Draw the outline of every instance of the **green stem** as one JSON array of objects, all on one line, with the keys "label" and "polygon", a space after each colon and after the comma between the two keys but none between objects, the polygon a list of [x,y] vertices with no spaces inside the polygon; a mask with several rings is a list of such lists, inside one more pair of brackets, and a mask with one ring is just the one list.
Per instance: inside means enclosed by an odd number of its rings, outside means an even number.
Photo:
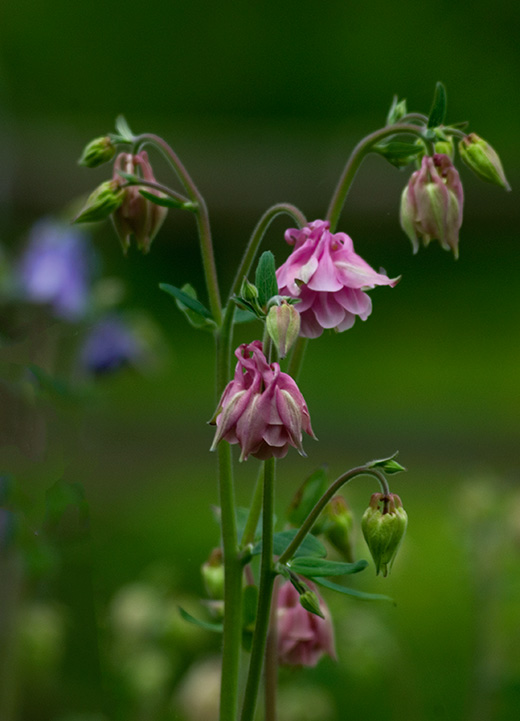
[{"label": "green stem", "polygon": [[297,382],[300,373],[309,339],[304,337],[300,336],[296,342],[288,366],[287,373]]},{"label": "green stem", "polygon": [[330,221],[330,228],[331,232],[335,231],[341,212],[351,185],[364,157],[369,153],[374,145],[386,137],[399,134],[409,134],[419,136],[429,147],[429,143],[424,136],[424,129],[416,125],[402,123],[398,123],[378,130],[362,139],[355,147],[344,169],[337,186],[328,209],[326,218]]},{"label": "green stem", "polygon": [[259,248],[261,242],[269,226],[276,217],[281,214],[287,214],[292,217],[299,226],[302,227],[307,224],[306,218],[296,206],[286,203],[275,204],[262,215],[255,228],[251,236],[234,279],[231,290],[230,296],[236,295],[239,291],[244,277],[248,275]]},{"label": "green stem", "polygon": [[271,458],[264,462],[263,506],[262,523],[262,550],[260,576],[259,598],[248,674],[241,717],[241,721],[253,721],[264,660],[264,656],[269,623],[274,576],[273,565],[273,526],[275,459]]},{"label": "green stem", "polygon": [[185,209],[194,210],[195,206],[187,198],[166,186],[155,181],[149,181],[136,176],[135,183],[126,178],[126,182],[121,187],[141,186],[157,190],[184,205]]},{"label": "green stem", "polygon": [[386,479],[382,472],[374,468],[368,468],[365,466],[361,466],[348,471],[337,478],[319,500],[302,524],[294,538],[278,560],[279,563],[284,564],[291,560],[297,550],[307,535],[311,530],[314,524],[327,504],[341,487],[359,475],[370,475],[377,478],[385,495],[389,494],[390,490]]},{"label": "green stem", "polygon": [[242,537],[241,544],[241,548],[243,549],[247,546],[254,543],[255,534],[262,509],[263,493],[263,487],[264,467],[262,463],[259,472],[247,520]]},{"label": "green stem", "polygon": [[173,149],[161,138],[154,134],[147,133],[137,136],[134,140],[134,149],[136,150],[148,143],[152,144],[158,148],[166,158],[179,178],[190,198],[196,207],[194,211],[197,221],[203,264],[209,303],[213,318],[219,327],[222,322],[222,309],[212,242],[209,218],[206,203],[188,172]]},{"label": "green stem", "polygon": [[220,705],[220,721],[235,721],[238,707],[238,680],[241,642],[242,594],[242,564],[238,553],[237,530],[232,467],[231,446],[225,441],[218,446],[219,470],[219,484],[221,515],[222,541],[224,560],[225,579],[224,600],[225,608],[223,638],[222,672]]}]

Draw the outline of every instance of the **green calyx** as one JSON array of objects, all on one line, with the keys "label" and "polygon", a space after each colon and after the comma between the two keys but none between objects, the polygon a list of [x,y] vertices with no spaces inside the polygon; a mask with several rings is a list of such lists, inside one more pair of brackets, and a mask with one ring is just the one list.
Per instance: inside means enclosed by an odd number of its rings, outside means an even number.
[{"label": "green calyx", "polygon": [[364,513],[361,523],[363,533],[376,567],[376,574],[381,573],[386,577],[394,561],[406,531],[408,519],[399,496],[392,494],[386,495],[377,493],[372,495],[369,507]]}]

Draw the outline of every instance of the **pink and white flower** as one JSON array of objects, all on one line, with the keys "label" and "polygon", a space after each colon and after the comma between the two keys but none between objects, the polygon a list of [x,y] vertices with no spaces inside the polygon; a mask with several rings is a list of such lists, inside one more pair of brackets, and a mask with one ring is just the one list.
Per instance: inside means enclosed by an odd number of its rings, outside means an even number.
[{"label": "pink and white flower", "polygon": [[278,362],[269,364],[263,352],[260,340],[247,344],[243,344],[234,352],[238,360],[233,380],[226,386],[221,398],[213,422],[218,427],[211,449],[213,451],[222,439],[241,446],[240,460],[246,460],[250,454],[257,458],[283,457],[287,454],[289,446],[294,446],[303,456],[302,430],[314,437],[306,403],[294,380],[288,374],[281,372]]},{"label": "pink and white flower", "polygon": [[[315,666],[324,654],[336,658],[333,628],[330,613],[323,599],[318,596],[321,611],[324,619],[304,609],[300,603],[299,593],[289,580],[280,587],[278,592],[276,621],[277,625],[277,637],[278,659],[280,664],[286,666]],[[309,588],[316,592],[314,585],[306,581]]]},{"label": "pink and white flower", "polygon": [[370,315],[372,308],[371,300],[365,291],[379,285],[395,285],[399,279],[389,279],[386,274],[374,271],[354,250],[351,238],[344,233],[331,233],[329,221],[317,220],[300,229],[288,229],[285,233],[285,240],[295,248],[288,259],[276,272],[280,294],[299,298],[300,302],[295,305],[301,316],[301,326],[300,335],[311,338],[319,337],[325,329],[333,328],[340,332],[352,327],[358,315],[363,321]]}]

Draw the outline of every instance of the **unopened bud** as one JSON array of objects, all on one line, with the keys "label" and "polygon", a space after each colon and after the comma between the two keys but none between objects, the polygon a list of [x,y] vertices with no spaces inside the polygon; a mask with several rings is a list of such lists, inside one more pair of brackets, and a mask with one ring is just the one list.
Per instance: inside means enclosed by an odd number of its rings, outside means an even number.
[{"label": "unopened bud", "polygon": [[115,156],[116,148],[109,136],[104,136],[92,140],[84,149],[81,157],[78,161],[80,165],[91,168],[95,168],[102,164],[111,160]]},{"label": "unopened bud", "polygon": [[[118,235],[125,253],[129,249],[131,236],[135,238],[138,249],[145,253],[149,251],[152,241],[159,230],[167,214],[167,209],[142,196],[137,185],[133,185],[124,189],[124,199],[112,217],[115,229]],[[121,170],[128,174],[133,175],[139,170],[144,180],[155,183],[155,178],[146,152],[142,151],[136,155],[121,153],[116,160],[114,166],[114,179],[121,179],[118,173]],[[154,189],[148,190],[149,194],[160,197],[160,193]]]},{"label": "unopened bud", "polygon": [[280,305],[273,305],[268,312],[266,319],[266,328],[278,352],[281,359],[285,358],[288,352],[298,337],[300,330],[300,314],[294,306],[286,301],[282,301]]},{"label": "unopened bud", "polygon": [[320,603],[317,594],[313,591],[308,589],[301,594],[299,598],[300,605],[307,611],[320,617],[325,619],[325,617],[320,607]]},{"label": "unopened bud", "polygon": [[482,180],[498,185],[509,191],[511,189],[507,180],[499,157],[495,150],[484,140],[474,133],[471,133],[461,140],[458,146],[461,158],[466,165]]},{"label": "unopened bud", "polygon": [[455,151],[453,140],[450,136],[449,138],[437,140],[434,145],[435,153],[444,155],[448,156],[453,162]]},{"label": "unopened bud", "polygon": [[376,566],[376,575],[380,572],[386,577],[395,559],[397,552],[405,534],[407,526],[407,515],[398,496],[394,494],[385,495],[380,493],[376,493],[371,496],[370,504],[363,516],[361,524],[364,537]]},{"label": "unopened bud", "polygon": [[201,570],[203,580],[208,596],[212,599],[224,599],[224,571],[222,550],[219,548],[214,548],[207,561],[202,565]]},{"label": "unopened bud", "polygon": [[353,521],[353,516],[344,498],[340,495],[333,497],[323,512],[324,520],[323,531],[327,539],[349,562],[353,561],[352,539]]},{"label": "unopened bud", "polygon": [[73,221],[79,223],[97,222],[105,219],[121,206],[123,202],[125,193],[117,180],[113,180],[104,182],[94,190],[88,198],[83,209]]},{"label": "unopened bud", "polygon": [[251,303],[255,303],[259,297],[259,293],[257,287],[246,278],[244,278],[241,286],[240,293],[240,297],[247,301]]}]

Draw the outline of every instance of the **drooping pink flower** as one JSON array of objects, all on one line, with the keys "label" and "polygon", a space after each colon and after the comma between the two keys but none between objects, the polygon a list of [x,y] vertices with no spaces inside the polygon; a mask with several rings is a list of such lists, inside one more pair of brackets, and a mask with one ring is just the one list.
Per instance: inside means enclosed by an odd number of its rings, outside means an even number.
[{"label": "drooping pink flower", "polygon": [[213,422],[218,427],[211,449],[213,451],[221,440],[225,440],[232,444],[239,443],[241,450],[240,460],[246,460],[250,454],[259,459],[285,456],[290,445],[294,447],[303,455],[302,438],[302,430],[314,438],[309,415],[305,401],[295,382],[288,374],[281,372],[278,363],[269,364],[264,355],[261,341],[240,345],[235,354],[238,360],[233,381],[228,384],[221,397]]},{"label": "drooping pink flower", "polygon": [[371,299],[364,291],[379,285],[395,285],[399,279],[390,279],[385,274],[374,271],[354,250],[351,238],[344,233],[331,233],[329,221],[317,220],[300,229],[288,229],[285,233],[285,240],[295,247],[288,259],[276,272],[280,294],[299,298],[300,302],[295,305],[301,316],[301,336],[312,338],[320,336],[324,329],[333,328],[340,332],[351,328],[357,315],[365,321],[372,311]]},{"label": "drooping pink flower", "polygon": [[414,254],[419,250],[419,240],[425,247],[435,238],[445,250],[452,250],[456,259],[458,254],[459,231],[462,223],[463,211],[463,190],[459,175],[450,158],[443,154],[436,154],[432,156],[423,156],[420,169],[414,172],[403,192],[401,199],[400,218],[401,226],[412,242]]},{"label": "drooping pink flower", "polygon": [[[330,613],[323,599],[318,596],[321,611],[324,619],[304,609],[301,605],[299,599],[299,594],[289,580],[279,588],[277,602],[277,643],[279,664],[287,666],[315,666],[325,653],[336,659],[334,639],[334,633]],[[316,593],[314,585],[306,581],[307,585]]]}]

